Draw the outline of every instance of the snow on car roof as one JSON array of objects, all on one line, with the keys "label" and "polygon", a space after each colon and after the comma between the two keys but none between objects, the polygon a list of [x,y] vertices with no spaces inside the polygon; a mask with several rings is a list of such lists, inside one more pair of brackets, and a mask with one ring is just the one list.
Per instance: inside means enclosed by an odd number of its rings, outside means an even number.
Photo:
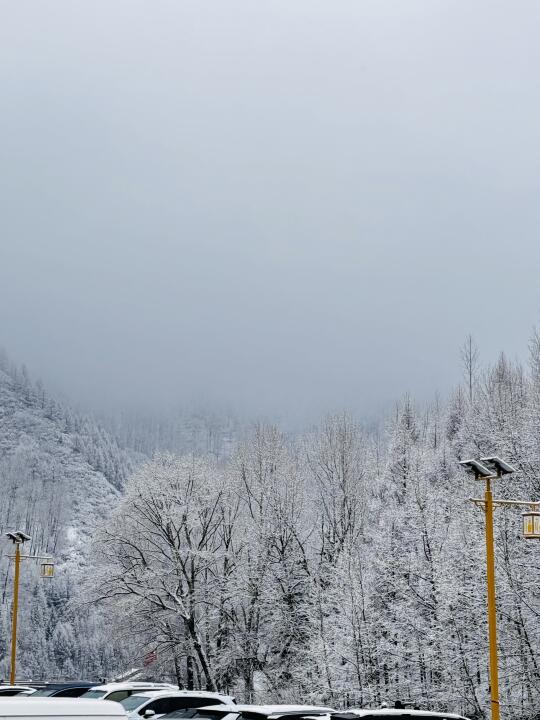
[{"label": "snow on car roof", "polygon": [[200,710],[216,712],[225,714],[230,713],[248,713],[259,714],[267,716],[275,716],[298,713],[311,714],[329,714],[335,711],[331,708],[320,706],[294,705],[240,705],[230,704],[232,705],[210,706],[197,709]]},{"label": "snow on car roof", "polygon": [[229,696],[221,694],[217,692],[204,691],[174,690],[160,689],[142,690],[135,692],[132,696],[153,698],[165,696],[169,697],[206,698],[218,698],[232,702],[232,698]]},{"label": "snow on car roof", "polygon": [[423,710],[404,708],[388,708],[366,709],[368,708],[356,709],[352,708],[347,710],[342,713],[336,713],[336,715],[351,713],[361,718],[368,716],[383,716],[421,718],[433,718],[433,720],[446,718],[449,720],[468,720],[463,716],[458,714]]},{"label": "snow on car roof", "polygon": [[0,698],[0,716],[15,717],[19,716],[30,717],[50,717],[69,716],[100,717],[111,716],[126,717],[124,709],[119,703],[101,700],[84,700],[80,698],[65,698],[43,697],[34,698],[30,696],[22,697],[14,697]]},{"label": "snow on car roof", "polygon": [[128,690],[139,690],[165,689],[178,690],[178,687],[171,684],[164,683],[142,682],[113,682],[104,684],[92,686],[90,689],[98,691]]}]

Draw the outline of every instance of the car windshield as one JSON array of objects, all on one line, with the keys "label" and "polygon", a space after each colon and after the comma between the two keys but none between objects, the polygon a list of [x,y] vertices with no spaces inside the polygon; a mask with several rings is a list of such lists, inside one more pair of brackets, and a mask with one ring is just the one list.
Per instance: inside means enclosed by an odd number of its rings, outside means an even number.
[{"label": "car windshield", "polygon": [[106,695],[106,691],[100,690],[88,690],[80,697],[82,697],[86,699],[98,699],[102,698]]},{"label": "car windshield", "polygon": [[140,706],[145,703],[151,698],[148,697],[134,694],[119,701],[126,711],[129,712],[136,710]]}]

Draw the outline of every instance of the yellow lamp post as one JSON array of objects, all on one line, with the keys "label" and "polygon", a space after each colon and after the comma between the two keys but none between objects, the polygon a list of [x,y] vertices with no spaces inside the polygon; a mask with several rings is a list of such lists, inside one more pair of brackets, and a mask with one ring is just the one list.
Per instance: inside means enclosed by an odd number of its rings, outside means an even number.
[{"label": "yellow lamp post", "polygon": [[500,720],[500,710],[498,672],[497,628],[496,607],[496,589],[493,514],[494,507],[526,507],[530,509],[523,513],[523,537],[531,539],[540,538],[540,502],[515,500],[494,500],[490,482],[507,474],[513,473],[514,469],[507,463],[496,456],[460,461],[461,465],[474,474],[475,479],[485,481],[485,489],[484,498],[469,498],[472,502],[483,508],[485,515],[486,563],[489,649],[489,672],[492,720]]},{"label": "yellow lamp post", "polygon": [[7,532],[6,535],[15,545],[15,555],[9,557],[14,560],[15,565],[14,572],[13,602],[12,609],[11,657],[10,668],[10,684],[14,686],[16,677],[16,659],[17,637],[18,607],[20,573],[20,564],[22,559],[39,559],[44,560],[41,569],[41,577],[52,577],[54,573],[54,567],[52,560],[49,556],[29,555],[22,555],[20,549],[24,543],[31,540],[31,537],[21,531]]}]

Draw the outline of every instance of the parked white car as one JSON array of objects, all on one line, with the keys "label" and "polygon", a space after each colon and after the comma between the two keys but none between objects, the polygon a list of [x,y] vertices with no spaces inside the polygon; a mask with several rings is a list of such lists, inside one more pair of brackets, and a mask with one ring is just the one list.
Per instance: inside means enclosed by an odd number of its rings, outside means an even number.
[{"label": "parked white car", "polygon": [[136,682],[114,683],[114,682],[93,687],[84,693],[80,698],[87,699],[98,699],[111,700],[119,703],[126,698],[136,693],[155,690],[160,691],[168,690],[171,691],[178,691],[178,687],[171,684],[163,683],[141,682]]},{"label": "parked white car", "polygon": [[350,709],[341,713],[336,713],[332,716],[332,720],[348,720],[347,715],[355,716],[357,718],[368,720],[406,720],[468,720],[466,717],[452,713],[436,712],[404,708],[385,708],[371,709],[363,708],[361,709]]},{"label": "parked white car", "polygon": [[100,701],[83,701],[78,698],[22,697],[14,697],[0,698],[0,720],[44,720],[45,718],[57,720],[126,720],[126,712],[119,703]]},{"label": "parked white car", "polygon": [[137,720],[141,718],[153,718],[180,710],[205,706],[226,705],[234,704],[234,698],[216,692],[178,690],[174,692],[168,691],[154,691],[138,692],[120,701],[130,718]]},{"label": "parked white car", "polygon": [[238,705],[234,703],[226,705],[215,705],[176,711],[166,716],[163,720],[288,720],[314,720],[318,717],[322,720],[330,720],[330,715],[335,712],[332,708],[322,706],[300,705]]}]

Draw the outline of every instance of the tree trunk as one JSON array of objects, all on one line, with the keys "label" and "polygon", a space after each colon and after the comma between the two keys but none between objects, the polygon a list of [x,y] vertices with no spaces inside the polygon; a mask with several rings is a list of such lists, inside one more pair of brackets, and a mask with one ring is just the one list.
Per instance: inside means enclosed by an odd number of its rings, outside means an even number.
[{"label": "tree trunk", "polygon": [[178,647],[175,645],[173,649],[174,659],[174,669],[177,682],[179,689],[184,689],[184,684],[183,680],[181,667],[178,654]]},{"label": "tree trunk", "polygon": [[193,661],[193,657],[188,654],[186,658],[186,670],[187,690],[194,690],[194,678]]},{"label": "tree trunk", "polygon": [[193,616],[188,619],[187,624],[188,629],[196,655],[202,670],[205,676],[207,688],[208,690],[217,692],[217,684],[206,653],[199,636]]}]

